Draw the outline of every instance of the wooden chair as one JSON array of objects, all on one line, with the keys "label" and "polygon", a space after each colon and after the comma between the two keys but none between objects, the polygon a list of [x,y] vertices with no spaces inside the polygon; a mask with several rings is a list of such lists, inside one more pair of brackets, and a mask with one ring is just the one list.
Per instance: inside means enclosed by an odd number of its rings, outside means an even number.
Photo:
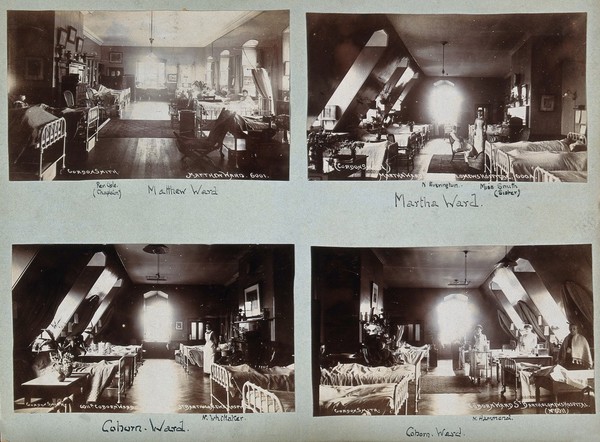
[{"label": "wooden chair", "polygon": [[223,108],[207,138],[199,138],[186,136],[173,132],[176,138],[177,149],[183,154],[182,161],[186,158],[194,158],[207,161],[217,168],[213,161],[207,156],[212,152],[221,148],[221,158],[225,158],[222,150],[224,138],[229,130],[234,114]]},{"label": "wooden chair", "polygon": [[453,161],[456,155],[468,151],[468,149],[465,145],[464,141],[459,138],[453,130],[448,135],[449,142],[450,144],[452,155],[451,161]]},{"label": "wooden chair", "polygon": [[530,128],[528,127],[524,127],[521,131],[519,137],[520,138],[519,141],[529,141],[530,133]]},{"label": "wooden chair", "polygon": [[71,395],[64,398],[55,404],[48,412],[51,413],[71,413],[74,399],[73,395]]},{"label": "wooden chair", "polygon": [[75,106],[75,102],[73,94],[70,90],[67,90],[63,92],[63,96],[67,107],[72,108]]},{"label": "wooden chair", "polygon": [[399,170],[400,163],[404,162],[408,173],[410,173],[414,167],[414,161],[415,149],[411,138],[410,137],[407,146],[399,146],[396,142],[394,134],[388,134],[387,139],[389,143],[386,161],[391,166],[392,161],[395,165],[395,170]]}]

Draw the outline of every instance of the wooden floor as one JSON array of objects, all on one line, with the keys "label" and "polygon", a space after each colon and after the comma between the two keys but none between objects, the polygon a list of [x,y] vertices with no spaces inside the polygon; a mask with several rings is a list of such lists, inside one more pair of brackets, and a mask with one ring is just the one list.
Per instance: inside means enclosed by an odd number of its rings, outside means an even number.
[{"label": "wooden floor", "polygon": [[[210,409],[210,381],[200,368],[192,366],[189,374],[185,373],[182,367],[173,360],[161,359],[148,359],[143,364],[123,403],[132,406],[135,413],[218,413],[224,410]],[[477,385],[478,393],[454,393],[430,394],[422,393],[419,403],[418,415],[451,416],[459,415],[486,416],[528,414],[545,414],[544,408],[528,407],[521,406],[515,407],[515,390],[509,386],[503,396],[501,392],[501,385],[496,379],[496,373],[494,369],[492,379]],[[423,372],[423,376],[466,376],[462,370],[453,370],[451,360],[439,360],[437,367],[430,369],[428,373]],[[571,408],[569,413],[594,413],[593,407],[579,410]],[[414,414],[414,400],[409,400],[408,414]],[[550,397],[542,395],[542,401],[550,401]],[[573,402],[581,399],[572,398]]]},{"label": "wooden floor", "polygon": [[427,173],[433,155],[451,155],[451,149],[447,138],[435,138],[428,141],[414,159],[414,168],[411,174],[421,177],[426,180],[433,181],[456,181],[457,179],[456,174],[435,174]]},{"label": "wooden floor", "polygon": [[132,386],[128,389],[119,406],[116,405],[116,399],[113,392],[105,392],[96,405],[72,410],[76,412],[147,413],[163,413],[167,414],[184,413],[225,413],[217,406],[210,408],[210,377],[204,374],[201,368],[191,365],[187,373],[181,365],[172,359],[145,359],[139,369]]},{"label": "wooden floor", "polygon": [[[134,379],[132,387],[128,389],[120,406],[116,406],[116,399],[110,395],[105,394],[97,404],[83,408],[76,407],[73,412],[149,413],[163,413],[167,414],[184,413],[225,413],[223,407],[210,408],[210,377],[204,374],[202,369],[192,365],[187,373],[179,363],[172,359],[145,359]],[[492,379],[475,386],[478,392],[450,393],[422,393],[418,405],[418,415],[448,416],[468,415],[473,416],[486,416],[532,414],[545,414],[545,408],[526,406],[516,399],[514,388],[508,387],[504,395],[501,394],[501,385],[496,379],[496,373],[494,369]],[[453,370],[451,360],[439,360],[437,367],[431,369],[421,378],[439,376],[466,376],[462,370]],[[591,407],[579,409],[575,407],[568,408],[570,414],[584,413],[589,415],[595,412],[592,396]],[[411,389],[408,410],[409,415],[415,415],[414,398],[414,390]],[[19,407],[15,412],[23,413],[44,412],[39,409],[26,409]],[[581,402],[581,398],[565,398],[566,401]],[[551,401],[550,397],[542,395],[541,401]],[[239,408],[234,408],[233,412],[240,412]]]},{"label": "wooden floor", "polygon": [[[214,151],[205,159],[184,159],[178,150],[175,138],[100,138],[93,150],[83,157],[70,161],[66,171],[56,178],[61,180],[104,179],[183,179],[187,178],[206,179],[252,179],[289,180],[289,144],[277,141],[255,155],[233,155],[234,139],[229,134],[224,141],[225,148],[220,151]],[[167,102],[135,102],[128,105],[121,118],[143,120],[170,120]]]},{"label": "wooden floor", "polygon": [[174,359],[146,359],[140,368],[132,386],[122,404],[132,407],[134,413],[214,413],[223,412],[210,407],[210,377],[204,374],[202,369],[196,366],[190,366],[188,374]]},{"label": "wooden floor", "polygon": [[[487,416],[508,415],[545,414],[545,408],[528,407],[516,399],[514,388],[508,387],[503,396],[501,393],[502,387],[496,378],[496,371],[494,367],[491,379],[477,385],[478,393],[462,393],[422,394],[419,403],[419,415],[430,415],[441,416],[464,415]],[[438,361],[437,367],[431,369],[425,376],[466,376],[462,370],[453,370],[451,360],[444,359]],[[589,414],[595,412],[594,407],[581,409],[570,407],[569,414],[584,413]],[[541,401],[551,401],[550,397],[542,390]],[[414,404],[409,402],[409,414],[414,414]],[[566,399],[580,402],[581,398]]]}]

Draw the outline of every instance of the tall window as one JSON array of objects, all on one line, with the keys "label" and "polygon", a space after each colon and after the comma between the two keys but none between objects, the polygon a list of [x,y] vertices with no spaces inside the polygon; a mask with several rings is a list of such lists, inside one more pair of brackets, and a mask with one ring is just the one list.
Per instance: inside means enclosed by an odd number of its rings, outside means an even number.
[{"label": "tall window", "polygon": [[213,88],[215,87],[214,82],[214,76],[215,62],[213,57],[209,55],[206,62],[205,81],[208,87]]},{"label": "tall window", "polygon": [[138,61],[136,67],[136,86],[145,89],[162,89],[166,87],[166,63],[165,63],[154,58],[151,58],[146,60]]},{"label": "tall window", "polygon": [[257,50],[258,40],[249,40],[243,44],[242,49],[241,67],[242,71],[242,89],[248,90],[249,96],[257,96],[256,88],[251,70],[257,66]]},{"label": "tall window", "polygon": [[225,50],[221,52],[219,62],[219,86],[221,91],[229,92],[229,71],[230,55],[229,51]]},{"label": "tall window", "polygon": [[167,294],[159,291],[144,293],[144,308],[143,312],[144,336],[144,340],[150,342],[168,342],[170,339],[170,333],[172,326],[172,316]]},{"label": "tall window", "polygon": [[204,322],[200,321],[191,321],[190,324],[190,340],[200,340],[204,339],[205,330],[205,326]]},{"label": "tall window", "polygon": [[283,31],[282,38],[282,54],[283,68],[284,70],[282,78],[282,90],[289,91],[290,73],[289,69],[290,67],[290,31],[289,27]]},{"label": "tall window", "polygon": [[440,333],[440,341],[444,344],[449,344],[455,341],[462,341],[473,327],[473,308],[469,303],[467,296],[460,294],[453,294],[445,297],[443,302],[439,305],[437,310],[438,316],[438,321]]},{"label": "tall window", "polygon": [[441,84],[434,86],[431,96],[430,107],[433,121],[439,124],[455,125],[457,124],[462,102],[462,97],[460,93],[450,82],[442,81]]}]

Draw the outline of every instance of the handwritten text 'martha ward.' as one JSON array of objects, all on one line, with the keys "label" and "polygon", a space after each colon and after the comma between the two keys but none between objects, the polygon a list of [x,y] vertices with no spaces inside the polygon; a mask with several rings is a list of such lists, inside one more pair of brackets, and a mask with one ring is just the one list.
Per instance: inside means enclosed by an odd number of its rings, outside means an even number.
[{"label": "handwritten text 'martha ward.'", "polygon": [[442,193],[441,197],[437,196],[432,197],[422,196],[406,196],[402,194],[395,193],[394,205],[398,208],[479,208],[483,206],[478,202],[476,194],[472,194],[466,197],[455,194],[447,195]]}]

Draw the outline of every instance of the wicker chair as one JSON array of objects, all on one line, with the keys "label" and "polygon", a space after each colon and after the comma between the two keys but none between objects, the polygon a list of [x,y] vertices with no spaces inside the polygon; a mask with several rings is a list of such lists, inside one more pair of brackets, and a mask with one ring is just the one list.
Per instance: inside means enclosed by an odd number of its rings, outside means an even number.
[{"label": "wicker chair", "polygon": [[183,154],[182,161],[188,158],[192,158],[207,161],[216,168],[214,162],[207,156],[215,150],[221,149],[221,158],[225,158],[222,150],[224,138],[229,130],[234,114],[223,108],[217,119],[213,128],[207,138],[199,138],[186,136],[173,132],[176,138],[177,149]]}]

